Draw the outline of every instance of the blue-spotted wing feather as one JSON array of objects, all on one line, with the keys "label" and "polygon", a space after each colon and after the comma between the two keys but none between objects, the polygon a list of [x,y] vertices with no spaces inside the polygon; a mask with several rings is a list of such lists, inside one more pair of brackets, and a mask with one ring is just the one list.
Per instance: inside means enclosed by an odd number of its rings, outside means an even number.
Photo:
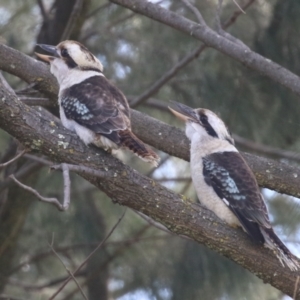
[{"label": "blue-spotted wing feather", "polygon": [[95,132],[105,136],[109,135],[117,144],[119,141],[118,135],[114,132],[121,130],[125,130],[130,128],[129,113],[129,108],[124,95],[103,76],[94,76],[78,84],[72,86],[61,93],[61,104],[67,118],[75,121],[79,124]]},{"label": "blue-spotted wing feather", "polygon": [[271,227],[267,212],[267,208],[264,202],[255,178],[252,172],[242,157],[238,152],[217,152],[203,158],[203,173],[206,183],[211,186],[220,198],[220,201],[224,201],[237,217],[244,228],[254,240],[262,242],[265,241],[258,226],[261,226],[267,228]]}]

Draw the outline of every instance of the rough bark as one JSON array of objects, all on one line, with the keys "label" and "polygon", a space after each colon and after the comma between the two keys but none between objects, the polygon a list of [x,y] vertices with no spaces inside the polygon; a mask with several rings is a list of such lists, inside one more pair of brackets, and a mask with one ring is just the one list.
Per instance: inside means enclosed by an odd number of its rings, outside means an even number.
[{"label": "rough bark", "polygon": [[[189,144],[183,132],[179,129],[168,125],[151,117],[132,109],[132,122],[133,130],[142,140],[156,148],[169,154],[183,159],[189,161]],[[0,45],[0,57],[6,57],[5,61],[0,59],[0,69],[10,73],[19,77],[28,83],[37,83],[35,88],[48,95],[51,101],[56,105],[57,99],[58,86],[55,78],[49,72],[49,67],[45,64],[38,61],[16,50],[4,45]],[[260,157],[250,154],[243,153],[243,155],[255,174],[258,181],[259,185],[276,191],[282,193],[297,197],[300,197],[299,180],[300,173],[299,168],[290,165],[266,158]],[[16,60],[18,63],[14,63]]]},{"label": "rough bark", "polygon": [[[229,258],[255,274],[265,282],[270,284],[287,294],[292,296],[297,275],[287,268],[283,268],[271,251],[252,243],[246,234],[242,230],[229,228],[212,213],[198,204],[192,203],[183,196],[177,194],[167,189],[150,179],[125,165],[117,159],[101,150],[86,146],[72,133],[67,130],[55,119],[23,104],[13,95],[8,93],[2,85],[0,91],[0,127],[16,138],[29,149],[46,155],[55,162],[63,162],[85,166],[106,172],[107,176],[98,178],[82,173],[78,173],[108,195],[114,202],[131,208],[143,213],[166,226],[171,231],[177,234],[185,235]],[[155,130],[154,135],[160,133]],[[177,135],[176,140],[180,140]],[[176,145],[175,139],[173,145]]]}]

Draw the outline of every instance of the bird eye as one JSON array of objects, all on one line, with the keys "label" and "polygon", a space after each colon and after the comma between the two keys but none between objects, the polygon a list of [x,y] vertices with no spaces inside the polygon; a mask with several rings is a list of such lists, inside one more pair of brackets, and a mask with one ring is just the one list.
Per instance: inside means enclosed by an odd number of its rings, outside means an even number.
[{"label": "bird eye", "polygon": [[68,57],[69,56],[68,51],[67,49],[63,48],[61,51],[61,56],[64,57]]}]

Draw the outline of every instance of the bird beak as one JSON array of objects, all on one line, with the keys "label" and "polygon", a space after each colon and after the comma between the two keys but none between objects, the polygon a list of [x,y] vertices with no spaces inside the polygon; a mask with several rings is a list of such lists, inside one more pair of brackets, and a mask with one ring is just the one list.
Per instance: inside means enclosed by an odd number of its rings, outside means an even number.
[{"label": "bird beak", "polygon": [[168,107],[171,112],[177,117],[181,120],[185,122],[189,120],[196,121],[197,119],[195,113],[193,109],[183,104],[172,101],[174,108]]},{"label": "bird beak", "polygon": [[53,55],[53,56],[46,55],[38,53],[35,52],[36,55],[42,60],[49,63],[56,57],[59,57],[56,47],[54,46],[43,44],[37,44],[37,46],[38,46],[45,51]]}]

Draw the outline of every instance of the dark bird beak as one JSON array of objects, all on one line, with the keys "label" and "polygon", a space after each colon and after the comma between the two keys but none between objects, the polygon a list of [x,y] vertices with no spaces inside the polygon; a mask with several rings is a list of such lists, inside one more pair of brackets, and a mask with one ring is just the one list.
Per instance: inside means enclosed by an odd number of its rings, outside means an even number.
[{"label": "dark bird beak", "polygon": [[51,56],[42,54],[35,52],[36,55],[42,60],[49,63],[56,57],[59,57],[56,47],[54,46],[43,44],[37,44],[40,48],[49,53],[53,55]]},{"label": "dark bird beak", "polygon": [[171,112],[177,117],[181,120],[185,122],[189,120],[196,121],[197,119],[195,112],[193,109],[183,104],[173,101],[172,102],[172,106],[175,108],[168,107]]}]

